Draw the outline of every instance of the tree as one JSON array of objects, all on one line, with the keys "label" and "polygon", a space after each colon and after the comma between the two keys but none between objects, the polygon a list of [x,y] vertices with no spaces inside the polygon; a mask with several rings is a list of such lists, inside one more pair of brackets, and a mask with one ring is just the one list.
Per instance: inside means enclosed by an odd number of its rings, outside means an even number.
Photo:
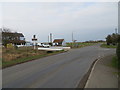
[{"label": "tree", "polygon": [[113,33],[112,35],[108,35],[106,38],[107,45],[113,44],[111,45],[117,45],[118,41],[118,36],[120,35]]},{"label": "tree", "polygon": [[10,34],[11,30],[8,28],[4,27],[0,29],[2,33],[3,32],[9,32]]},{"label": "tree", "polygon": [[111,35],[112,39],[112,44],[115,45],[116,45],[118,40],[117,41],[118,37],[118,34],[114,34],[114,33]]},{"label": "tree", "polygon": [[4,28],[1,28],[2,36],[2,43],[6,48],[6,46],[9,42],[10,37],[9,33],[10,35],[11,32],[9,28],[2,27]]},{"label": "tree", "polygon": [[108,35],[106,38],[107,45],[110,45],[112,43],[112,39],[111,35]]}]

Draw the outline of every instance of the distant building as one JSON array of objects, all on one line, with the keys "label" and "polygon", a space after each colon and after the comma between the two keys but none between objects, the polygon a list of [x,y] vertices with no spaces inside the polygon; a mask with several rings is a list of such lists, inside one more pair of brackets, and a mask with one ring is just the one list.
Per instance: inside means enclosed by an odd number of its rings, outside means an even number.
[{"label": "distant building", "polygon": [[53,45],[58,46],[65,46],[66,44],[64,39],[55,39],[54,38]]},{"label": "distant building", "polygon": [[9,43],[11,43],[15,45],[25,45],[26,42],[25,41],[24,35],[22,33],[18,33],[14,32],[16,33],[10,32],[2,32],[2,41],[3,45],[5,45]]},{"label": "distant building", "polygon": [[28,41],[27,40],[25,46],[33,46],[33,43]]}]

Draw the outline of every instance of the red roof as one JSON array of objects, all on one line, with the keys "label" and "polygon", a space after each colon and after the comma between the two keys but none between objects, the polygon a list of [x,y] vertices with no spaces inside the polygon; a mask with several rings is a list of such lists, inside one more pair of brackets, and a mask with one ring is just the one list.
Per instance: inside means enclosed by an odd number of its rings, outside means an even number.
[{"label": "red roof", "polygon": [[55,43],[59,43],[64,41],[64,39],[56,39],[52,42]]}]

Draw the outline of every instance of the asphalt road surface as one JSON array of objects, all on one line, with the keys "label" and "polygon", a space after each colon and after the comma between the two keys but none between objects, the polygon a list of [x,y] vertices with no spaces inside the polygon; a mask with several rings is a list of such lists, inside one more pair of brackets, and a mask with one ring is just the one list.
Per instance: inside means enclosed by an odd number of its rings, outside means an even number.
[{"label": "asphalt road surface", "polygon": [[93,61],[101,57],[109,55],[115,53],[115,49],[112,49],[100,48],[100,44],[95,44],[97,45],[76,49],[71,49],[70,51],[63,53],[51,56],[46,57],[36,60],[13,66],[8,68],[3,69],[2,73],[3,81],[3,88],[76,88],[80,81],[86,73],[90,67]]}]

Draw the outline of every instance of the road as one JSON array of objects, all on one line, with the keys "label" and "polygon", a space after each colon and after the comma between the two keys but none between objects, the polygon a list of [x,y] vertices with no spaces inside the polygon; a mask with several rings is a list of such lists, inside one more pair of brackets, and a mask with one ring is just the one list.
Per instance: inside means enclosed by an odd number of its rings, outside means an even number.
[{"label": "road", "polygon": [[70,51],[56,55],[46,57],[36,60],[21,64],[17,65],[7,68],[3,69],[3,74],[2,72],[3,78],[3,88],[76,88],[79,83],[79,82],[86,73],[90,67],[93,61],[101,57],[109,55],[115,53],[115,49],[112,49],[100,48],[100,44],[96,44],[96,45],[86,47],[77,49],[71,49]]}]

